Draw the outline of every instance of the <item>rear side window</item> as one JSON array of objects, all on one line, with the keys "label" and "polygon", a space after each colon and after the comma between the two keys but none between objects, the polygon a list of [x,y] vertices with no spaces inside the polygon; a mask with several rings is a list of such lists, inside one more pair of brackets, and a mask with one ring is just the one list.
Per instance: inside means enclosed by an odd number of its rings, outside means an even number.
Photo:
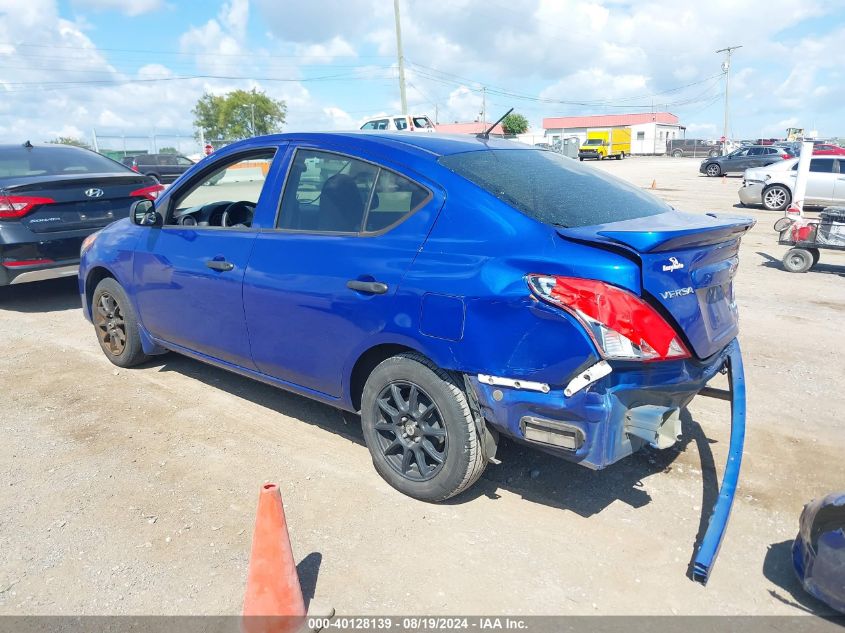
[{"label": "rear side window", "polygon": [[534,150],[484,150],[443,156],[438,160],[440,164],[477,185],[523,213],[539,221],[557,226],[572,227],[595,225],[660,214],[672,210],[670,206],[656,197],[604,172],[553,152]]},{"label": "rear side window", "polygon": [[834,161],[829,159],[812,159],[810,165],[810,171],[820,173],[833,173],[833,165]]},{"label": "rear side window", "polygon": [[300,149],[296,153],[289,172],[282,199],[278,228],[321,233],[347,233],[378,232],[398,223],[428,200],[428,191],[405,177],[370,163],[334,153]]},{"label": "rear side window", "polygon": [[407,129],[407,120],[403,118],[395,118],[394,120],[394,124],[397,130],[403,130]]},{"label": "rear side window", "polygon": [[38,146],[31,148],[11,148],[0,150],[0,181],[5,178],[52,175],[66,175],[96,173],[127,173],[127,167],[89,150],[65,147],[50,147]]}]

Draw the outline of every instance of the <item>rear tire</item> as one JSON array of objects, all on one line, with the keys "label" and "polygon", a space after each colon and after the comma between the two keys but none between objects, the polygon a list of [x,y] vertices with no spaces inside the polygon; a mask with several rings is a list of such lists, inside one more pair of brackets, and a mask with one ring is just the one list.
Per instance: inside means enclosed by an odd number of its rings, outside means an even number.
[{"label": "rear tire", "polygon": [[385,360],[373,370],[363,389],[361,414],[364,437],[377,472],[393,487],[406,495],[429,502],[443,501],[470,487],[483,473],[486,462],[466,394],[457,381],[426,358],[416,353],[404,353]]},{"label": "rear tire", "polygon": [[777,211],[785,209],[791,201],[791,193],[788,188],[782,185],[772,185],[765,188],[761,194],[763,207],[768,210],[773,211]]},{"label": "rear tire", "polygon": [[711,158],[715,158],[719,156],[721,154],[717,151],[714,150],[709,153],[709,157]]},{"label": "rear tire", "polygon": [[683,152],[680,150],[676,150],[672,152],[672,156],[676,158],[682,157],[683,156]]},{"label": "rear tire", "polygon": [[146,175],[148,176],[154,180],[156,184],[161,184],[161,178],[158,174],[152,173]]},{"label": "rear tire", "polygon": [[120,284],[114,278],[105,278],[95,287],[91,307],[92,318],[100,346],[107,358],[115,365],[126,368],[142,363],[148,359],[142,348],[137,318],[132,305]]},{"label": "rear tire", "polygon": [[809,250],[800,248],[793,248],[784,255],[782,262],[787,271],[795,273],[806,273],[814,264],[814,258],[812,254]]},{"label": "rear tire", "polygon": [[707,177],[717,177],[723,174],[720,166],[715,163],[711,163],[706,166],[705,170]]},{"label": "rear tire", "polygon": [[810,252],[813,259],[813,263],[812,266],[814,266],[819,263],[820,257],[820,252],[818,248],[808,248],[807,251]]}]

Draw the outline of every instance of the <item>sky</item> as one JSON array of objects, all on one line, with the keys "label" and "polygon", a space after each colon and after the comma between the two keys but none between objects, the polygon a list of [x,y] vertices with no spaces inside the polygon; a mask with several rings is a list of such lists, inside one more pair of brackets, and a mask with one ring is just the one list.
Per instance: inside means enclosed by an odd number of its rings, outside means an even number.
[{"label": "sky", "polygon": [[[662,110],[677,113],[688,137],[717,138],[722,135],[725,82],[717,49],[741,44],[732,57],[730,90],[731,138],[783,137],[788,126],[818,131],[820,136],[845,136],[845,64],[840,53],[845,36],[845,0],[400,0],[409,110],[447,122],[477,120],[485,100],[488,121],[511,107],[526,116],[539,135],[543,117]],[[219,94],[238,88],[256,88],[288,104],[286,131],[352,129],[374,114],[400,112],[393,1],[383,0],[0,0],[0,142],[46,141],[62,135],[90,141],[94,129],[100,137],[193,134],[191,109],[204,92]]]}]

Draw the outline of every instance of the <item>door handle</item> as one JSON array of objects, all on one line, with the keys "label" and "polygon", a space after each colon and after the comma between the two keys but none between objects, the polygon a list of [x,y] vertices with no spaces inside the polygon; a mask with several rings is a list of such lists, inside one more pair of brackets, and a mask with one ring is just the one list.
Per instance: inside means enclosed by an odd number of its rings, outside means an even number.
[{"label": "door handle", "polygon": [[349,280],[346,285],[350,289],[360,292],[371,294],[385,294],[388,290],[387,284],[375,281],[371,281]]},{"label": "door handle", "polygon": [[206,260],[206,266],[211,269],[219,271],[229,271],[234,268],[234,264],[223,260]]}]

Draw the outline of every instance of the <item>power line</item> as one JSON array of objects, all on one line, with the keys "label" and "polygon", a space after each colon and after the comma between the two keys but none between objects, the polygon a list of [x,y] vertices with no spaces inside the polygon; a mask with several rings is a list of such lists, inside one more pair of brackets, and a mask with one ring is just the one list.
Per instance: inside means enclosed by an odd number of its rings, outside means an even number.
[{"label": "power line", "polygon": [[256,52],[240,53],[233,53],[211,52],[206,53],[190,51],[176,51],[141,49],[114,48],[81,46],[68,46],[20,43],[11,45],[16,47],[70,50],[83,50],[95,53],[99,51],[162,55],[206,56],[215,58],[224,57],[239,57],[254,58],[259,57],[273,59],[300,59],[353,58],[367,59],[372,58],[393,58],[389,55],[328,54],[304,55],[299,54],[287,55],[260,55]]}]

